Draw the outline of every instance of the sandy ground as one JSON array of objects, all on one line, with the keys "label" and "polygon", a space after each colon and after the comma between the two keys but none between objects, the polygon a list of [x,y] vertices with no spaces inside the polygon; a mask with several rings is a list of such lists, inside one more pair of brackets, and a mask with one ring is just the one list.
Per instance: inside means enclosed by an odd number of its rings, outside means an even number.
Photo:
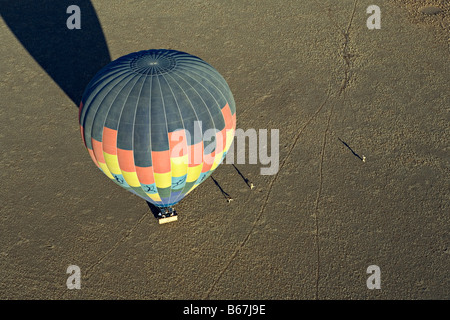
[{"label": "sandy ground", "polygon": [[[142,1],[124,2],[100,0],[93,1],[112,59],[134,51],[152,48],[171,48],[195,54],[215,66],[227,80],[237,103],[237,128],[280,129],[280,170],[276,175],[260,176],[260,165],[238,165],[239,170],[257,186],[251,191],[231,165],[221,165],[212,176],[235,201],[228,203],[210,178],[176,206],[180,221],[159,226],[145,202],[113,184],[92,163],[78,133],[77,107],[20,43],[3,20],[0,24],[1,79],[0,138],[1,147],[0,250],[0,299],[450,299],[449,196],[449,86],[448,9],[443,2],[362,0],[318,1],[239,1]],[[381,30],[368,30],[366,7],[376,3],[381,9]],[[81,290],[67,290],[67,266],[78,265],[81,270]],[[381,290],[369,290],[366,285],[368,265],[381,267]],[[417,11],[427,3],[443,7],[441,12],[430,16]],[[365,163],[354,155],[365,156]]]}]

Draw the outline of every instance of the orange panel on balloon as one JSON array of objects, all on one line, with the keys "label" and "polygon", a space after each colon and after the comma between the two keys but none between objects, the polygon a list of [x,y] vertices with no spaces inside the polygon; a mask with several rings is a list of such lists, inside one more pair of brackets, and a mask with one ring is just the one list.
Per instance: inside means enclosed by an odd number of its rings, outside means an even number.
[{"label": "orange panel on balloon", "polygon": [[91,141],[93,148],[93,150],[95,157],[99,163],[100,162],[105,163],[104,155],[103,154],[102,143],[92,138]]},{"label": "orange panel on balloon", "polygon": [[102,138],[103,142],[103,151],[108,153],[112,155],[116,155],[117,153],[117,130],[109,129],[111,128],[104,127],[103,130],[103,134]]},{"label": "orange panel on balloon", "polygon": [[188,146],[188,159],[189,167],[193,167],[199,165],[203,163],[203,140],[198,143],[193,145]]},{"label": "orange panel on balloon", "polygon": [[119,165],[121,171],[134,172],[135,170],[134,158],[132,150],[125,150],[118,148],[117,150],[117,154]]},{"label": "orange panel on balloon", "polygon": [[225,124],[225,128],[227,129],[231,129],[232,127],[233,122],[230,108],[228,104],[228,102],[223,109],[222,107],[222,114],[224,118]]},{"label": "orange panel on balloon", "polygon": [[207,155],[204,156],[204,160],[202,170],[202,172],[206,172],[210,170],[214,162],[215,158],[215,154],[214,150],[211,154]]},{"label": "orange panel on balloon", "polygon": [[186,135],[185,130],[176,130],[178,131],[170,132],[168,134],[169,140],[170,156],[173,157],[180,157],[184,156],[188,153],[187,146]]},{"label": "orange panel on balloon", "polygon": [[222,142],[218,142],[216,145],[215,153],[219,153],[223,151],[225,149],[226,145],[226,139],[227,137],[226,130],[227,132],[226,127],[225,128],[218,132],[217,131],[216,137],[216,141],[220,141]]},{"label": "orange panel on balloon", "polygon": [[154,177],[153,171],[153,167],[140,167],[136,166],[136,173],[141,184],[152,184],[155,182]]},{"label": "orange panel on balloon", "polygon": [[89,149],[88,150],[89,154],[91,157],[96,166],[99,167],[99,165],[94,154],[93,150]]},{"label": "orange panel on balloon", "polygon": [[80,119],[81,112],[83,107],[83,102],[80,102],[79,108],[79,112],[78,117]]},{"label": "orange panel on balloon", "polygon": [[83,142],[87,148],[87,146],[85,140],[84,134],[84,130],[83,126],[80,125],[80,129]]},{"label": "orange panel on balloon", "polygon": [[152,159],[153,169],[155,173],[166,173],[171,171],[170,155],[170,151],[168,150],[166,151],[152,151]]}]

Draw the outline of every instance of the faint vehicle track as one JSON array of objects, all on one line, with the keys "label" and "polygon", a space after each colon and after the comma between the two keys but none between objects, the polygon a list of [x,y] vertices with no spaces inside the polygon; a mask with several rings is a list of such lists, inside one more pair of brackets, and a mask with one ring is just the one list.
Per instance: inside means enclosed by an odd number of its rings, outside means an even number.
[{"label": "faint vehicle track", "polygon": [[[300,130],[294,138],[293,142],[289,148],[287,154],[282,161],[278,171],[269,183],[268,189],[261,208],[252,225],[245,237],[232,253],[227,262],[205,294],[204,299],[208,299],[217,284],[221,279],[242,248],[246,245],[253,231],[260,220],[267,205],[274,185],[277,180],[280,173],[295,147],[301,135],[305,129],[323,108],[328,101],[331,95],[331,89],[329,88],[326,98],[310,118]],[[314,209],[315,233],[315,238],[317,258],[316,281],[315,299],[319,299],[320,260],[319,228],[317,212],[318,214],[319,203],[322,191],[323,181],[323,169],[324,157],[328,134],[330,129],[330,125],[334,109],[334,105],[332,103],[327,121],[327,125],[323,135],[320,164],[319,167],[319,186],[316,197]],[[341,53],[345,63],[344,74],[340,87],[338,91],[338,97],[343,93],[345,102],[345,93],[352,75],[351,71],[352,65],[351,59],[355,56],[349,51],[350,31],[355,13],[358,0],[355,0],[353,8],[347,28],[342,31],[344,38],[344,45]]]},{"label": "faint vehicle track", "polygon": [[260,220],[265,209],[269,201],[270,196],[274,185],[278,178],[279,174],[283,168],[286,162],[289,158],[299,139],[302,134],[306,128],[323,108],[327,102],[330,96],[330,90],[328,90],[328,93],[325,99],[322,103],[310,118],[304,125],[297,134],[294,138],[293,142],[289,148],[287,154],[281,162],[278,172],[274,175],[273,179],[269,183],[268,190],[260,210],[253,223],[249,231],[241,243],[237,247],[231,255],[224,267],[218,275],[206,293],[203,299],[208,299],[212,291],[220,280],[231,264],[239,252],[245,245],[248,241],[254,229]]},{"label": "faint vehicle track", "polygon": [[[316,274],[315,295],[315,299],[318,300],[319,298],[320,263],[320,250],[319,227],[318,214],[319,204],[323,186],[323,167],[325,150],[327,142],[327,136],[330,130],[330,125],[334,109],[334,104],[332,104],[330,110],[326,128],[323,134],[323,139],[319,169],[319,186],[315,202],[315,214],[314,212],[315,230],[316,255],[317,263]],[[344,92],[344,104],[345,102],[345,91],[347,88],[352,75],[352,63],[351,59],[355,56],[349,52],[350,30],[357,6],[358,0],[355,0],[352,12],[346,29],[342,32],[344,37],[344,45],[341,53],[345,63],[344,74],[338,93],[339,97]]]},{"label": "faint vehicle track", "polygon": [[[119,247],[119,245],[123,243],[128,240],[128,239],[132,233],[143,221],[150,213],[150,208],[149,211],[145,212],[141,218],[133,225],[131,229],[126,232],[124,236],[123,236],[107,251],[106,251],[104,255],[100,257],[100,259],[87,268],[84,272],[84,277],[87,279],[89,276],[90,272],[94,269],[100,264],[114,251]],[[71,290],[65,290],[61,296],[61,300],[65,295],[65,294],[69,292]]]}]

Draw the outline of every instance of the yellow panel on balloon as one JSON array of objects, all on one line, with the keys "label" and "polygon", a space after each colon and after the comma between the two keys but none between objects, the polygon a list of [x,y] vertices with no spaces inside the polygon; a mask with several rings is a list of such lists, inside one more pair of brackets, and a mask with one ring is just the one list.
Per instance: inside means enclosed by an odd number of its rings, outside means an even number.
[{"label": "yellow panel on balloon", "polygon": [[235,131],[234,129],[229,129],[231,130],[227,130],[226,135],[226,144],[225,151],[229,151],[228,150],[232,143],[234,139],[234,135]]},{"label": "yellow panel on balloon", "polygon": [[218,166],[220,163],[222,159],[223,153],[223,151],[215,155],[215,158],[212,166],[210,170],[215,170]]},{"label": "yellow panel on balloon", "polygon": [[121,171],[124,178],[127,183],[132,187],[140,187],[141,185],[140,183],[137,175],[136,172],[131,172]]},{"label": "yellow panel on balloon", "polygon": [[117,155],[113,155],[106,152],[103,152],[104,158],[109,170],[112,174],[122,174],[121,170],[120,169],[118,160]]},{"label": "yellow panel on balloon", "polygon": [[172,181],[172,177],[171,172],[163,173],[156,173],[155,171],[154,175],[155,183],[158,189],[159,188],[166,188],[171,187]]},{"label": "yellow panel on balloon", "polygon": [[153,194],[145,193],[154,201],[158,201],[158,202],[162,201],[158,193]]},{"label": "yellow panel on balloon", "polygon": [[184,156],[171,158],[171,168],[172,176],[175,177],[181,177],[185,175],[186,175],[188,166],[188,154]]},{"label": "yellow panel on balloon", "polygon": [[102,170],[105,175],[106,175],[111,179],[115,180],[115,178],[113,177],[106,164],[102,162],[98,161],[99,166],[101,170]]},{"label": "yellow panel on balloon", "polygon": [[200,175],[202,170],[203,164],[201,164],[196,166],[190,167],[188,167],[187,176],[186,182],[193,182],[197,181]]}]

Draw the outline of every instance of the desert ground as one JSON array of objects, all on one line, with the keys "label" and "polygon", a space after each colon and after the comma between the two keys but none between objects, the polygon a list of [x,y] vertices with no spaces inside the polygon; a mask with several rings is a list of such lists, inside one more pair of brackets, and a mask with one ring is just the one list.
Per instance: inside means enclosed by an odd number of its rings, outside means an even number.
[{"label": "desert ground", "polygon": [[[71,1],[42,1],[32,10],[18,2],[1,1],[0,44],[1,142],[0,249],[0,299],[256,299],[261,300],[396,299],[450,299],[450,239],[449,232],[450,130],[449,5],[447,1],[353,0],[295,1],[241,0],[219,1]],[[115,185],[95,167],[82,142],[79,131],[77,102],[90,77],[106,63],[132,52],[153,48],[168,48],[187,52],[206,60],[224,76],[236,100],[238,129],[279,129],[279,170],[273,175],[260,175],[261,164],[236,164],[236,168],[256,186],[251,190],[232,164],[221,164],[211,177],[234,199],[229,204],[212,178],[204,182],[176,206],[179,220],[160,226],[145,201]],[[78,3],[81,9],[81,29],[68,30],[66,7]],[[70,264],[81,268],[81,288],[69,290],[66,283]],[[370,15],[365,10],[372,4],[381,8],[380,29],[368,29],[366,22]],[[379,267],[381,288],[369,289],[367,268],[373,264]],[[423,9],[431,4],[440,10]]]}]

